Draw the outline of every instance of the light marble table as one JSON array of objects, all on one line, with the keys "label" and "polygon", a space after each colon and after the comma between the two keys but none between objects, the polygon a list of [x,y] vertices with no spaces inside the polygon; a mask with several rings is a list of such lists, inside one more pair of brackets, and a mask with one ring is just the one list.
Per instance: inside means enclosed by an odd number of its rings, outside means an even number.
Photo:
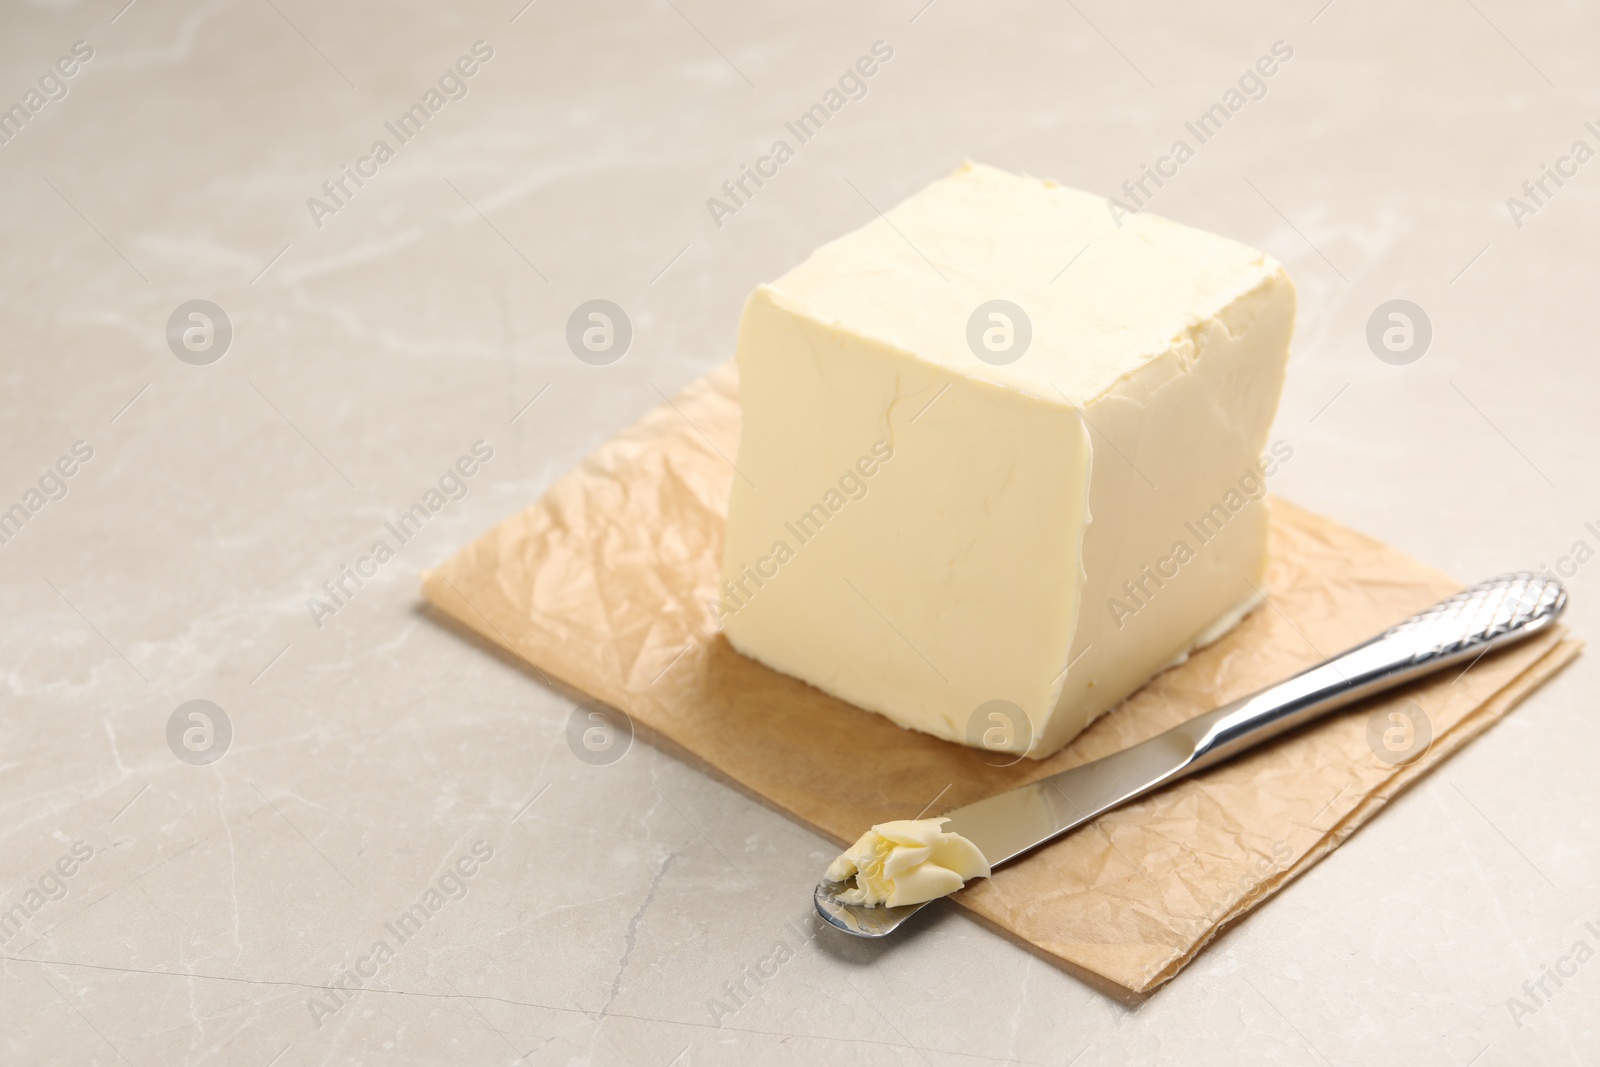
[{"label": "light marble table", "polygon": [[[602,440],[730,354],[742,299],[751,287],[970,157],[1110,194],[1137,177],[1279,40],[1294,54],[1152,197],[1151,210],[1263,247],[1289,265],[1303,308],[1276,434],[1295,447],[1273,489],[1465,579],[1540,563],[1573,573],[1570,621],[1581,636],[1599,617],[1600,571],[1574,543],[1600,548],[1594,327],[1600,163],[1562,162],[1577,139],[1600,149],[1593,7],[1477,0],[1401,5],[1361,0],[1195,5],[929,3],[747,5],[698,1],[326,5],[300,0],[17,0],[0,11],[0,106],[23,105],[0,148],[0,280],[5,322],[0,401],[0,506],[28,512],[0,549],[0,811],[1,1063],[18,1064],[628,1063],[1499,1064],[1594,1062],[1600,1055],[1600,964],[1568,955],[1578,940],[1600,950],[1595,658],[1582,660],[1143,1002],[1107,996],[947,908],[883,947],[799,937],[828,842],[642,741],[606,767],[579,761],[565,740],[571,701],[421,614],[416,574],[534,497]],[[706,206],[880,40],[893,57],[732,213]],[[623,306],[635,332],[625,358],[604,367],[578,361],[563,336],[574,307],[599,297]],[[1422,307],[1433,337],[1419,360],[1386,363],[1367,345],[1368,318],[1392,298]],[[440,478],[455,494],[382,565],[363,556]],[[796,951],[734,1011],[712,1004],[783,939]],[[386,927],[432,891],[439,907],[402,942]],[[445,475],[480,440],[493,456],[457,482]],[[1557,965],[1570,974],[1535,1005],[1524,986]],[[403,139],[387,127],[420,101],[426,116]],[[1544,163],[1573,174],[1526,198]],[[212,701],[212,732],[177,708]],[[329,994],[349,968],[362,971],[361,990]]]}]

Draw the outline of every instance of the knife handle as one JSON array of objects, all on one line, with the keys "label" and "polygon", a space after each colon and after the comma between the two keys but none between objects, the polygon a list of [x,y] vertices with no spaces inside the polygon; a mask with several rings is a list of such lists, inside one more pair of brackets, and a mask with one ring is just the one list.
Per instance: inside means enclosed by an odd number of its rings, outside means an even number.
[{"label": "knife handle", "polygon": [[1174,729],[1193,742],[1193,754],[1182,773],[1200,771],[1334,710],[1448,666],[1475,660],[1493,649],[1518,641],[1551,625],[1565,608],[1567,596],[1559,581],[1531,572],[1514,572],[1474,585],[1436,604],[1375,637],[1301,673],[1192,720]]}]

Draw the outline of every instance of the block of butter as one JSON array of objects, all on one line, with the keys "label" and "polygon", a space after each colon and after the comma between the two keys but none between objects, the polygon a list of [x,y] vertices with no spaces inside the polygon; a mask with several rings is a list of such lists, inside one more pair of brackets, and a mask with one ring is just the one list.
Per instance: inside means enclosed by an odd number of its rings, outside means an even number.
[{"label": "block of butter", "polygon": [[1295,310],[1295,289],[1279,263],[1249,247],[1151,215],[1112,213],[1103,197],[969,163],[752,293],[745,305],[737,345],[743,423],[726,531],[721,594],[712,607],[735,650],[894,722],[957,742],[1039,758],[1051,754],[1159,671],[1227,631],[1263,598],[1267,529],[1263,451],[1280,396]]}]

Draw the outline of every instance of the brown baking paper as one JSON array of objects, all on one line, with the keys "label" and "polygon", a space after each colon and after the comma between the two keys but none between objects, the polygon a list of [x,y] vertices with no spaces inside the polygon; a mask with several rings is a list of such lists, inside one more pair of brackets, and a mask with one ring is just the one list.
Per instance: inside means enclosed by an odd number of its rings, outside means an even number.
[{"label": "brown baking paper", "polygon": [[[879,821],[939,813],[1128,746],[1339,652],[1458,589],[1458,583],[1382,544],[1277,499],[1272,504],[1270,601],[1223,639],[1155,679],[1050,759],[995,768],[992,755],[909,731],[738,655],[719,634],[708,601],[715,597],[740,416],[735,371],[726,364],[608,442],[525,511],[508,519],[423,578],[425,596],[450,617],[553,677],[624,710],[641,723],[842,845]],[[1118,810],[973,884],[952,899],[1047,954],[1139,993],[1169,980],[1221,927],[1250,910],[1340,844],[1399,791],[1486,728],[1578,653],[1579,644],[1558,627],[1503,652],[1330,719]],[[1368,719],[1409,701],[1423,708],[1434,739],[1428,752],[1401,768],[1378,759],[1368,740]],[[808,898],[811,885],[795,885],[796,899]]]}]

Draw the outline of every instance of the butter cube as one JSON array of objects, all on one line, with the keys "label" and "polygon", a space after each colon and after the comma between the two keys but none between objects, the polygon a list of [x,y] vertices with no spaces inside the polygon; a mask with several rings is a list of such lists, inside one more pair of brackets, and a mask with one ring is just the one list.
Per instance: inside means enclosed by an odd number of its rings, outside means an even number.
[{"label": "butter cube", "polygon": [[1104,198],[969,163],[750,295],[736,346],[744,416],[726,534],[721,595],[713,606],[735,650],[898,724],[957,742],[1043,758],[1152,677],[1228,630],[1264,596],[1268,522],[1262,455],[1279,399],[1295,312],[1295,289],[1280,264],[1252,248],[1145,213],[1114,218]]}]

